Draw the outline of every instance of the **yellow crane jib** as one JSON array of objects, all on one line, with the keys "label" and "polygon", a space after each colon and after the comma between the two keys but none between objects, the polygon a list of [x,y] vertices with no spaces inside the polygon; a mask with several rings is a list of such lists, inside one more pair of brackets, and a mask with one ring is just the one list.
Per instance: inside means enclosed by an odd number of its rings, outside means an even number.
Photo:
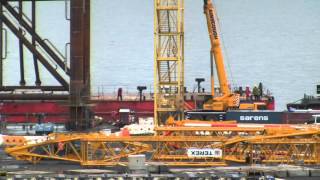
[{"label": "yellow crane jib", "polygon": [[[228,81],[227,76],[225,69],[224,62],[220,39],[218,34],[216,21],[216,14],[211,0],[204,0],[204,12],[206,16],[207,21],[207,25],[210,39],[211,47],[211,90],[212,100],[205,103],[203,108],[206,110],[224,111],[228,109],[233,108],[239,107],[240,102],[240,98],[239,94],[232,93],[228,85]],[[220,91],[222,95],[219,96],[215,96],[214,78],[213,65],[213,57],[214,57],[216,68],[220,86]]]},{"label": "yellow crane jib", "polygon": [[[216,20],[216,14],[211,0],[204,0],[204,12],[206,16],[207,21],[207,25],[210,39],[211,47],[211,90],[212,100],[204,104],[204,109],[208,110],[223,111],[228,110],[226,109],[232,108],[239,107],[240,99],[240,95],[232,93],[228,85],[228,81],[227,76],[224,65],[224,60],[222,51],[221,44],[217,29]],[[213,60],[213,56],[215,61],[220,87],[221,96],[215,96],[214,76],[213,67]]]},{"label": "yellow crane jib", "polygon": [[277,163],[296,164],[302,161],[306,164],[320,164],[320,129],[309,125],[299,125],[299,127],[285,125],[276,127],[276,132],[274,127],[229,126],[233,124],[217,124],[214,126],[207,126],[189,127],[186,121],[183,127],[172,127],[164,126],[155,128],[157,135],[153,136],[143,136],[105,135],[101,133],[57,134],[50,135],[47,140],[13,147],[9,147],[5,149],[6,153],[19,160],[23,160],[35,163],[39,162],[43,159],[59,160],[73,162],[86,166],[114,166],[120,164],[128,165],[128,159],[129,155],[138,154],[145,154],[148,162],[160,162],[168,166],[216,166],[227,165],[230,163],[241,163],[254,164],[259,162],[264,164]]}]

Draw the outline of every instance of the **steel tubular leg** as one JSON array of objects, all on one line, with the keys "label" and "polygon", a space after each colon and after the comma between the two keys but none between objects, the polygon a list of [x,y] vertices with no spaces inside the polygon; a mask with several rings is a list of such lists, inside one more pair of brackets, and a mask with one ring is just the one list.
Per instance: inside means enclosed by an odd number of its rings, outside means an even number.
[{"label": "steel tubular leg", "polygon": [[[0,20],[0,87],[4,86],[3,85],[3,24],[1,18]],[[3,8],[2,9],[2,4],[0,1],[0,16],[4,15],[3,14],[2,10]]]},{"label": "steel tubular leg", "polygon": [[[36,44],[36,43],[34,35],[36,32],[36,0],[32,0],[32,9],[31,7],[32,13],[32,28],[33,32],[32,39],[32,44],[35,48]],[[41,81],[40,79],[38,63],[36,55],[33,55],[34,65],[36,81],[35,82],[36,86],[40,86],[41,85]]]},{"label": "steel tubular leg", "polygon": [[[24,73],[24,61],[23,42],[20,38],[19,41],[19,51],[20,57],[19,55],[20,59],[20,84],[21,86],[25,86],[26,85]],[[19,0],[19,23],[21,26],[21,22],[23,17],[23,1],[21,0]],[[20,28],[19,27],[19,31],[21,34],[23,30]]]}]

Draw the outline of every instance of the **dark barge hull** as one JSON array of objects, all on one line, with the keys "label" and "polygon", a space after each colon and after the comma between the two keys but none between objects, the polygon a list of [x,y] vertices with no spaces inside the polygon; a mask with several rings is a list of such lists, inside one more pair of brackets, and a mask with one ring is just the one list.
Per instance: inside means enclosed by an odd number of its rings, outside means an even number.
[{"label": "dark barge hull", "polygon": [[190,111],[186,113],[188,118],[188,119],[207,120],[235,120],[239,123],[248,123],[269,124],[303,124],[307,122],[307,121],[311,119],[312,115],[316,114],[320,114],[319,113],[313,112],[299,112],[277,111],[244,111],[241,110],[237,111],[220,112],[198,111]]},{"label": "dark barge hull", "polygon": [[[0,102],[0,121],[5,121],[8,123],[37,123],[37,119],[40,115],[43,117],[42,122],[60,123],[64,123],[68,121],[69,117],[69,110],[68,101],[49,101],[51,100],[43,101],[30,101],[4,101]],[[151,99],[141,101],[137,100],[125,100],[121,101],[113,100],[98,100],[91,100],[90,103],[91,108],[95,116],[101,117],[108,123],[112,123],[120,119],[119,112],[120,109],[129,109],[133,112],[135,116],[140,117],[153,117],[154,109],[154,101]],[[185,109],[189,110],[196,109],[196,105],[197,103],[192,96],[185,99]],[[270,101],[266,101],[267,105],[267,109],[274,110],[274,100]]]},{"label": "dark barge hull", "polygon": [[[20,102],[14,101],[16,102],[4,102],[0,103],[0,121],[8,123],[37,123],[37,115],[44,114],[43,122],[64,123],[69,119],[69,113],[67,103],[62,101],[61,102],[53,101],[38,101]],[[282,123],[287,124],[299,124],[307,122],[313,114],[318,114],[315,112],[294,112],[282,111],[284,112],[270,110],[264,111],[244,111],[236,111],[220,112],[201,111],[201,113],[197,113],[194,111],[188,111],[186,116],[191,119],[206,120],[236,120],[241,123],[253,123],[276,124]],[[154,103],[152,100],[142,101],[115,101],[98,100],[92,101],[94,114],[104,118],[107,123],[111,123],[119,119],[119,109],[126,108],[134,111],[136,116],[141,117],[153,117],[153,107]],[[189,100],[185,102],[189,109],[194,109],[195,107],[194,101]],[[192,114],[191,118],[188,116]]]}]

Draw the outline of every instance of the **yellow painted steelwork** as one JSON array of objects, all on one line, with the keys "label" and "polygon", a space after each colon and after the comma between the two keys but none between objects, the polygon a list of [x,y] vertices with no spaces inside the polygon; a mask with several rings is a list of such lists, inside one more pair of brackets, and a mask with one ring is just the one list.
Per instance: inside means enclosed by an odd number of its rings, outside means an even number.
[{"label": "yellow painted steelwork", "polygon": [[257,163],[261,163],[265,164],[270,163],[301,164],[320,164],[320,137],[319,130],[308,130],[304,132],[298,132],[281,135],[253,137],[244,139],[240,138],[236,139],[232,142],[232,140],[224,145],[225,155],[225,160],[228,161],[244,163],[245,162],[252,164]]},{"label": "yellow painted steelwork", "polygon": [[[266,164],[270,163],[307,164],[320,164],[320,128],[310,125],[269,127],[231,126],[233,122],[223,123],[216,122],[206,123],[217,127],[184,127],[189,121],[174,122],[175,118],[180,121],[183,117],[183,0],[155,0],[155,125],[156,136],[126,136],[106,135],[99,133],[59,134],[51,134],[46,141],[5,148],[7,153],[19,160],[24,160],[36,163],[43,159],[50,159],[76,162],[88,166],[102,166],[127,165],[129,155],[138,154],[145,154],[148,162],[156,162],[170,166],[222,166],[231,163],[245,163],[252,164],[260,162]],[[232,94],[228,89],[222,58],[220,43],[216,32],[209,30],[213,47],[212,51],[215,56],[217,66],[223,71],[218,72],[222,90],[226,94],[213,100],[224,103],[229,107]],[[208,149],[217,149],[222,151],[222,156],[193,156],[187,153],[191,149],[203,150]],[[213,8],[210,0],[208,0],[205,8],[208,20],[208,27],[214,30],[215,26],[213,18]],[[168,120],[169,126],[158,126],[166,121],[170,115],[174,118]],[[204,123],[196,120],[195,123],[200,126]]]},{"label": "yellow painted steelwork", "polygon": [[184,94],[184,0],[154,0],[154,73],[155,71],[154,78],[154,116],[155,125],[164,124],[168,117],[172,116],[177,120],[183,119],[183,110],[184,102],[183,98]]},{"label": "yellow painted steelwork", "polygon": [[[239,108],[240,98],[239,94],[232,93],[230,89],[227,77],[227,74],[225,70],[224,61],[221,43],[219,36],[219,33],[217,29],[217,19],[216,13],[211,0],[204,0],[204,12],[206,16],[207,22],[208,31],[210,39],[211,47],[211,88],[212,100],[204,104],[204,109],[208,110],[221,111],[225,111],[231,108]],[[215,95],[214,77],[213,66],[213,57],[214,57],[216,68],[220,86],[220,91],[221,95]]]},{"label": "yellow painted steelwork", "polygon": [[[149,163],[157,162],[169,166],[216,166],[227,165],[229,162],[246,163],[250,164],[260,162],[267,164],[270,163],[281,163],[296,164],[302,162],[308,164],[320,164],[320,129],[305,126],[300,128],[295,128],[283,127],[278,129],[277,133],[273,133],[272,128],[244,128],[234,127],[230,128],[210,127],[157,127],[157,136],[117,136],[113,135],[109,136],[97,133],[83,134],[54,134],[49,137],[47,141],[30,145],[25,145],[7,148],[5,152],[19,160],[25,160],[36,163],[43,159],[51,159],[77,162],[82,165],[103,166],[110,166],[128,163],[128,156],[134,154],[145,154]],[[221,157],[190,157],[187,153],[189,148],[205,149],[209,148],[213,149],[217,148],[221,149],[223,153]]]}]

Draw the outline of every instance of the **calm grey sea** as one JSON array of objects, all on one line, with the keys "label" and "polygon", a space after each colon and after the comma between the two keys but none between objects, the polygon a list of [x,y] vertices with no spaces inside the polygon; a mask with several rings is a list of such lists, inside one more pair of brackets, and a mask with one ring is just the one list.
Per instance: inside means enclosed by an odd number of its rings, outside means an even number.
[{"label": "calm grey sea", "polygon": [[[224,45],[224,51],[230,82],[234,85],[252,86],[261,82],[272,92],[276,99],[276,106],[278,110],[284,109],[286,103],[300,99],[304,93],[315,94],[315,85],[320,82],[320,0],[215,0],[219,17],[221,33]],[[136,85],[152,86],[153,80],[153,0],[92,0],[92,45],[91,49],[92,63],[92,82],[93,92],[102,91],[111,91],[120,86],[135,92]],[[209,39],[202,7],[203,0],[185,0],[185,69],[186,85],[191,92],[195,86],[194,78],[199,77],[206,77],[205,88],[209,89]],[[69,40],[69,22],[65,20],[64,1],[60,2],[42,2],[38,4],[38,31],[41,36],[50,39],[63,53],[65,44]],[[5,68],[5,83],[11,85],[18,84],[19,80],[18,63],[18,48],[16,39],[13,35],[9,35],[9,51],[8,58],[4,60]],[[26,67],[28,76],[27,83],[33,85],[34,79],[32,64],[28,63]],[[42,80],[44,84],[56,83],[53,79],[42,70]],[[26,62],[31,60],[30,54],[26,51]],[[29,5],[26,2],[25,9],[28,15]]]}]

